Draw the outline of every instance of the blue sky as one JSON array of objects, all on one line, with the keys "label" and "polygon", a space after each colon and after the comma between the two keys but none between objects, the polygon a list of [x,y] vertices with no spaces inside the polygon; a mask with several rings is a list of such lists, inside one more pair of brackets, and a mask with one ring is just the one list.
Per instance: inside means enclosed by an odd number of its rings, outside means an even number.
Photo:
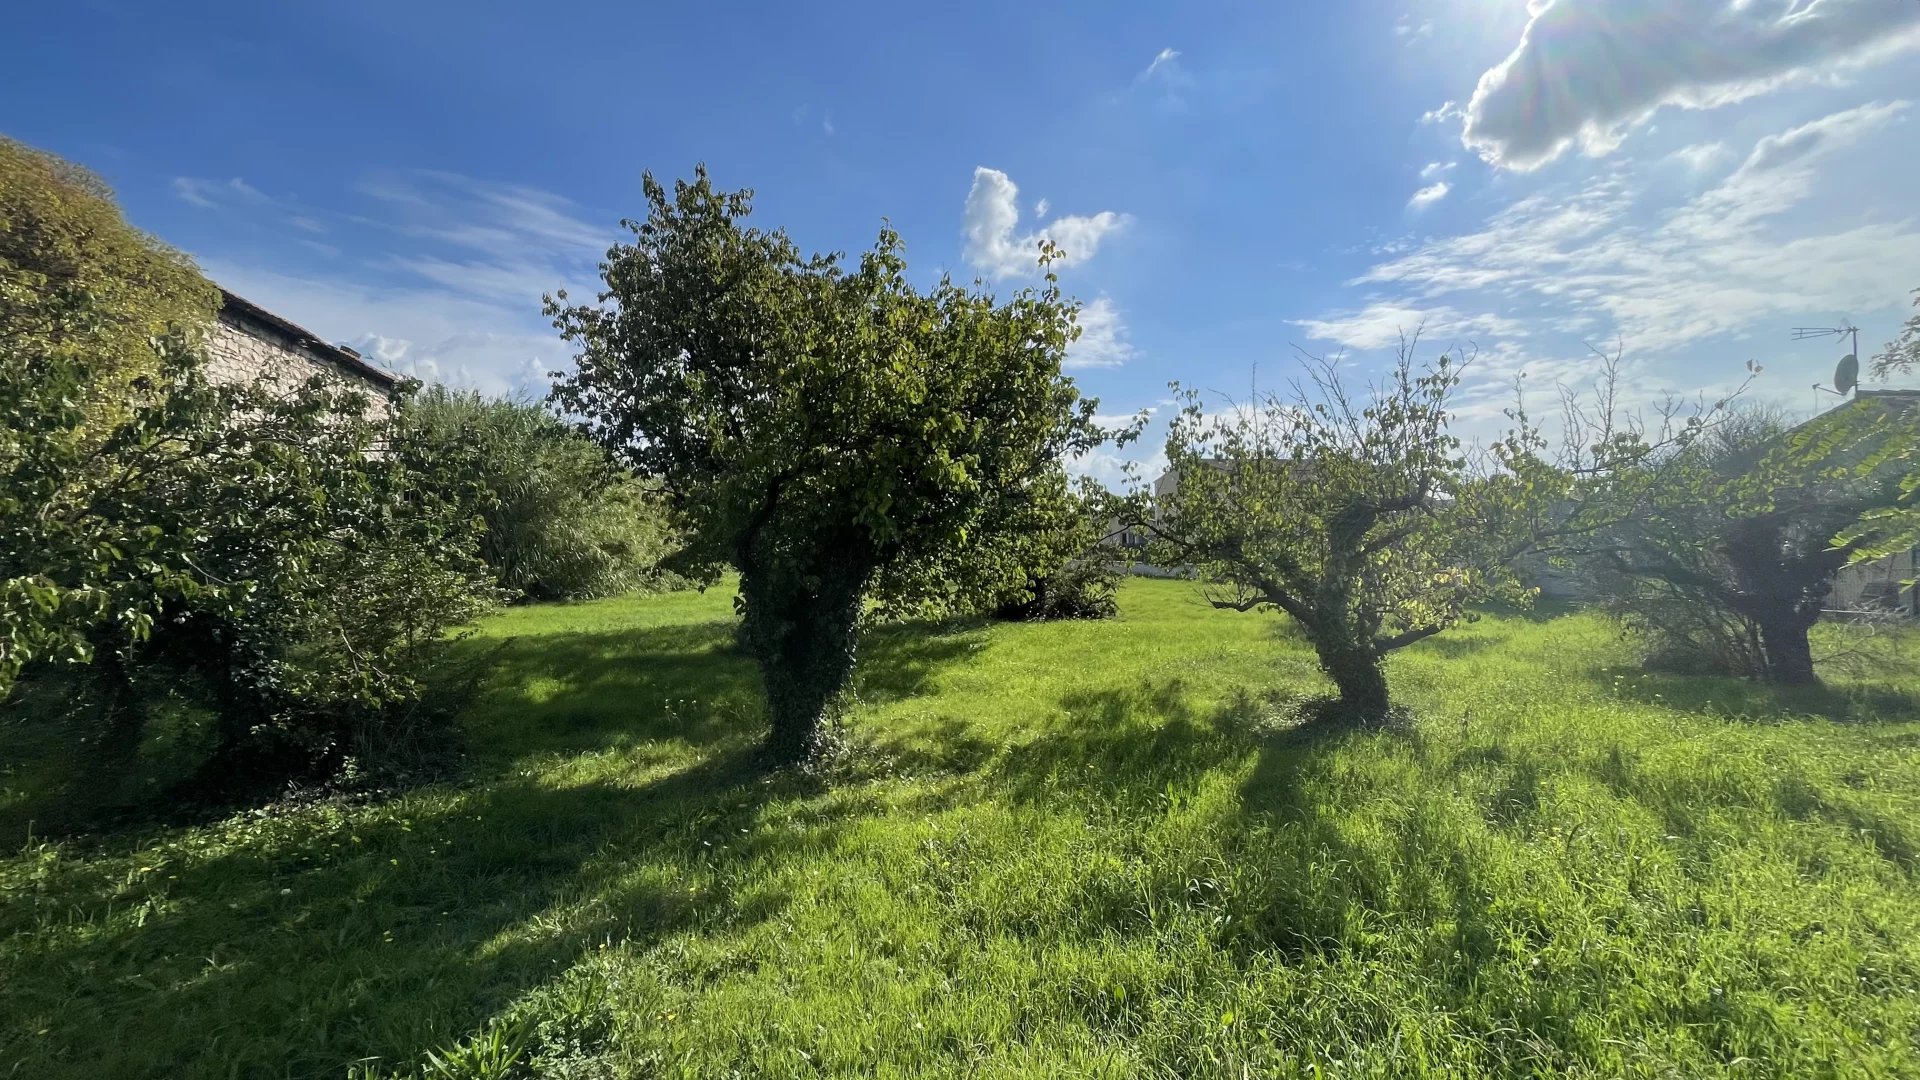
[{"label": "blue sky", "polygon": [[[887,217],[905,236],[916,272],[984,278],[1003,291],[1030,281],[1029,250],[1042,234],[1068,247],[1065,287],[1089,305],[1073,374],[1116,415],[1159,404],[1170,380],[1225,389],[1286,377],[1300,349],[1346,353],[1356,374],[1377,368],[1401,328],[1480,350],[1461,404],[1464,425],[1490,431],[1521,373],[1541,405],[1553,384],[1591,377],[1594,345],[1623,348],[1636,400],[1736,384],[1750,358],[1766,367],[1752,394],[1805,410],[1842,349],[1789,341],[1790,326],[1854,319],[1869,354],[1894,333],[1920,278],[1920,0],[1359,0],[1349,4],[1079,3],[661,5],[452,3],[147,4],[82,1],[9,12],[15,63],[0,72],[0,131],[86,164],[110,180],[133,220],[192,254],[227,287],[403,372],[504,392],[535,392],[566,355],[537,312],[544,289],[590,290],[596,257],[640,204],[640,174],[683,175],[704,160],[722,185],[757,188],[757,221],[786,226],[805,247],[859,250]],[[1116,459],[1084,463],[1112,478]]]}]

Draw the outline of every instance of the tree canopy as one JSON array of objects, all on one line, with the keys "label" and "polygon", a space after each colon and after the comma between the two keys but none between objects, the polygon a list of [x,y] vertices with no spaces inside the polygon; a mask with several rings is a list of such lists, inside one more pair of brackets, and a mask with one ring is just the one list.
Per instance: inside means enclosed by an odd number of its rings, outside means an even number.
[{"label": "tree canopy", "polygon": [[1460,441],[1449,432],[1448,401],[1460,378],[1460,364],[1449,355],[1419,366],[1410,340],[1383,382],[1361,396],[1350,391],[1331,362],[1311,361],[1308,381],[1287,394],[1267,393],[1211,413],[1201,395],[1185,390],[1183,411],[1170,427],[1165,452],[1179,483],[1166,498],[1136,509],[1136,519],[1152,536],[1148,559],[1167,565],[1192,565],[1215,587],[1214,606],[1240,610],[1281,609],[1304,630],[1345,706],[1377,717],[1389,704],[1382,657],[1455,625],[1478,600],[1521,594],[1510,565],[1519,523],[1515,478],[1475,474]]},{"label": "tree canopy", "polygon": [[909,282],[900,238],[890,227],[852,264],[837,254],[804,255],[785,233],[748,226],[752,193],[718,191],[703,169],[670,190],[648,175],[646,219],[626,222],[634,237],[608,251],[599,304],[569,304],[564,294],[548,301],[548,314],[578,351],[573,369],[556,384],[556,400],[603,444],[661,484],[688,529],[687,562],[708,577],[724,565],[740,571],[744,642],[759,662],[768,693],[774,754],[785,761],[809,758],[823,747],[822,720],[848,681],[865,604],[892,572],[976,539],[978,531],[1059,475],[1063,458],[1100,442],[1092,407],[1060,369],[1076,331],[1074,311],[1052,278],[1005,301],[945,279],[924,293]]}]

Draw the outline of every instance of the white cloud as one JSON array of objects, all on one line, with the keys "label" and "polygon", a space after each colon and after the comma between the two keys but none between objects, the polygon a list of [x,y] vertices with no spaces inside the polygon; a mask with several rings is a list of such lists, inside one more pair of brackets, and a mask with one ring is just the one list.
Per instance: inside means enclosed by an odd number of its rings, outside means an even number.
[{"label": "white cloud", "polygon": [[[1374,306],[1419,308],[1441,303],[1519,313],[1542,312],[1535,324],[1582,337],[1621,338],[1633,353],[1668,351],[1718,336],[1745,334],[1769,321],[1807,312],[1865,312],[1888,306],[1902,283],[1920,280],[1920,230],[1913,219],[1873,220],[1850,207],[1808,206],[1819,186],[1821,168],[1833,155],[1905,120],[1906,102],[1864,104],[1758,140],[1735,171],[1706,190],[1665,208],[1640,206],[1649,186],[1624,163],[1572,189],[1549,189],[1524,197],[1488,219],[1480,231],[1430,241],[1377,264],[1349,284],[1395,290]],[[1339,326],[1353,318],[1331,315],[1311,325]],[[1380,337],[1349,329],[1347,336]]]},{"label": "white cloud", "polygon": [[1420,122],[1424,124],[1438,124],[1463,118],[1465,114],[1453,100],[1447,100],[1437,107],[1423,113],[1420,118]]},{"label": "white cloud", "polygon": [[1502,63],[1484,73],[1465,111],[1463,142],[1496,166],[1525,171],[1540,167],[1577,143],[1587,155],[1604,155],[1663,106],[1705,110],[1752,97],[1791,83],[1831,77],[1920,47],[1920,5],[1905,0],[1531,0],[1530,19],[1518,45]]},{"label": "white cloud", "polygon": [[1128,339],[1128,329],[1118,309],[1108,297],[1102,296],[1081,307],[1077,321],[1082,334],[1070,346],[1063,366],[1070,369],[1111,368],[1121,366],[1138,354]]},{"label": "white cloud", "polygon": [[1435,25],[1432,19],[1425,20],[1415,23],[1411,15],[1402,15],[1394,27],[1394,33],[1408,44],[1428,37],[1432,34]]},{"label": "white cloud", "polygon": [[1451,171],[1457,166],[1457,162],[1450,161],[1444,162],[1437,161],[1429,163],[1423,167],[1419,175],[1422,181],[1432,181]]},{"label": "white cloud", "polygon": [[1036,218],[1044,218],[1048,213],[1050,209],[1050,202],[1045,198],[1041,198],[1035,203],[1034,211]]},{"label": "white cloud", "polygon": [[1144,81],[1154,76],[1158,72],[1169,67],[1181,56],[1180,52],[1169,47],[1162,49],[1139,75],[1135,81]]},{"label": "white cloud", "polygon": [[1451,185],[1445,181],[1439,181],[1420,189],[1409,199],[1408,205],[1411,209],[1420,210],[1446,197],[1451,189]]},{"label": "white cloud", "polygon": [[1310,339],[1333,342],[1350,349],[1373,350],[1397,345],[1403,335],[1410,337],[1418,330],[1424,340],[1450,344],[1483,338],[1524,337],[1525,327],[1517,321],[1494,314],[1464,314],[1446,305],[1422,306],[1398,302],[1376,301],[1357,311],[1334,312],[1321,319],[1294,320],[1292,324],[1302,327]]},{"label": "white cloud", "polygon": [[1094,256],[1104,238],[1130,224],[1130,216],[1106,210],[1091,216],[1061,216],[1031,233],[1015,235],[1019,223],[1018,188],[1003,171],[977,166],[963,216],[964,255],[971,265],[995,277],[1006,277],[1035,271],[1040,243],[1051,240],[1063,250],[1060,266],[1083,262]]},{"label": "white cloud", "polygon": [[381,223],[391,222],[402,231],[479,250],[494,257],[508,257],[528,252],[595,256],[603,253],[612,234],[581,220],[571,200],[536,188],[477,179],[445,171],[412,170],[381,173],[357,185],[360,192],[389,205]]}]

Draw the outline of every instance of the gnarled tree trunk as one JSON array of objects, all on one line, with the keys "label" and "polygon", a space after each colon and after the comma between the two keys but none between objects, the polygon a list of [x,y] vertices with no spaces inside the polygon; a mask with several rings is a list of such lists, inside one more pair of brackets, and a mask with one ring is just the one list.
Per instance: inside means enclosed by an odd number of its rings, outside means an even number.
[{"label": "gnarled tree trunk", "polygon": [[1369,719],[1385,715],[1389,703],[1388,688],[1381,657],[1363,644],[1350,646],[1342,642],[1329,642],[1315,644],[1320,667],[1334,682],[1338,691],[1340,704]]}]

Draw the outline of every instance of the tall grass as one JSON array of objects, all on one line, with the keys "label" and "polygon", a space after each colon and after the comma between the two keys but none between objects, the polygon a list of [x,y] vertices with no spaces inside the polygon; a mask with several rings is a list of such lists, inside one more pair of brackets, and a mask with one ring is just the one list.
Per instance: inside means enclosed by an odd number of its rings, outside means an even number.
[{"label": "tall grass", "polygon": [[485,629],[501,658],[485,699],[467,718],[472,754],[463,779],[381,801],[311,805],[86,840],[32,841],[0,867],[0,1069],[22,1077],[1205,1076],[1920,1076],[1920,715],[1917,677],[1785,697],[1745,683],[1644,677],[1608,625],[1588,617],[1490,619],[1406,652],[1389,667],[1412,718],[1395,730],[1358,732],[1299,726],[1299,701],[1324,689],[1306,648],[1276,619],[1207,611],[1185,583],[1134,581],[1115,622],[900,628],[879,634],[864,654],[847,761],[825,780],[760,772],[753,751],[762,724],[752,666],[732,649],[726,596],[685,594],[508,612]]}]

